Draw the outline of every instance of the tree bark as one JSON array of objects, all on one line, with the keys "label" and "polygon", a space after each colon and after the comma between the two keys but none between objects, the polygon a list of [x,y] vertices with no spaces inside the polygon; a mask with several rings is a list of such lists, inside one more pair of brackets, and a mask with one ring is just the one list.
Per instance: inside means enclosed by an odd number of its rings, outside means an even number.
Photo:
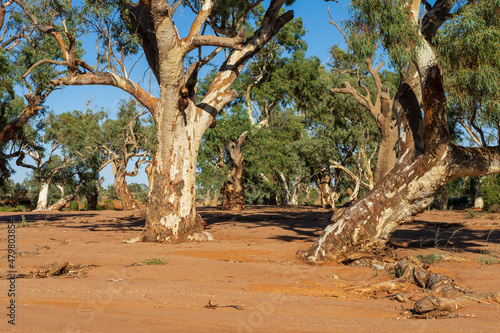
[{"label": "tree bark", "polygon": [[338,198],[338,194],[336,192],[332,192],[330,185],[331,179],[332,181],[331,173],[327,171],[323,171],[319,176],[320,180],[319,186],[322,206],[327,209],[331,209],[335,208],[335,202]]},{"label": "tree bark", "polygon": [[248,133],[246,130],[240,136],[236,142],[229,142],[226,148],[228,149],[232,162],[230,171],[226,181],[221,191],[223,198],[222,210],[240,211],[245,209],[244,202],[244,179],[242,178],[243,164],[243,155],[241,149],[241,147]]},{"label": "tree bark", "polygon": [[38,197],[37,206],[35,210],[33,211],[46,211],[47,209],[48,203],[48,199],[49,183],[46,181],[41,181],[41,186]]},{"label": "tree bark", "polygon": [[448,204],[448,191],[449,189],[448,184],[446,184],[441,187],[440,200],[440,209],[443,210],[447,210]]},{"label": "tree bark", "polygon": [[134,198],[128,187],[126,180],[126,165],[117,165],[116,163],[112,163],[112,167],[114,175],[114,184],[117,195],[122,205],[123,210],[139,210],[139,204]]}]

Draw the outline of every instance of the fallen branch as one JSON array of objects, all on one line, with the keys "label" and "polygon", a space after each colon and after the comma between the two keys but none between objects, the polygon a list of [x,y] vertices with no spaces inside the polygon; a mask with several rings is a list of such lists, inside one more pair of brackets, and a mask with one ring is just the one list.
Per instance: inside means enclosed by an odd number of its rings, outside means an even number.
[{"label": "fallen branch", "polygon": [[207,305],[204,306],[204,308],[213,309],[215,310],[217,308],[231,307],[236,309],[239,310],[244,310],[244,308],[240,306],[236,305],[218,305],[211,302],[211,300],[209,300]]},{"label": "fallen branch", "polygon": [[396,275],[398,278],[391,280],[364,287],[350,287],[349,289],[364,293],[369,293],[388,292],[394,300],[405,303],[410,303],[408,296],[402,293],[411,284],[417,285],[432,295],[420,299],[415,302],[413,313],[414,317],[425,315],[426,318],[430,317],[437,317],[447,313],[455,311],[469,305],[477,303],[489,303],[500,304],[500,292],[488,292],[478,293],[469,291],[462,287],[455,284],[451,278],[441,274],[427,271],[415,257],[409,257],[399,262],[396,266]]}]

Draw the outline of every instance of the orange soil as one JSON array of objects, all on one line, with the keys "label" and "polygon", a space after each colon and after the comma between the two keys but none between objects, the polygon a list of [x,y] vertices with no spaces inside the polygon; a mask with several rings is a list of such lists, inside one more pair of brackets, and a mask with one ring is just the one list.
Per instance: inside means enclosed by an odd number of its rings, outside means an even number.
[{"label": "orange soil", "polygon": [[[344,266],[332,263],[320,266],[310,266],[296,260],[295,253],[310,246],[328,223],[332,213],[318,208],[302,208],[298,209],[255,206],[241,212],[223,212],[216,208],[200,208],[201,215],[208,221],[210,231],[216,242],[167,244],[143,243],[128,244],[122,241],[138,236],[145,220],[140,213],[121,211],[35,213],[0,213],[0,304],[0,331],[41,332],[363,332],[496,332],[500,326],[500,305],[478,304],[459,310],[455,318],[438,320],[402,319],[401,311],[413,305],[394,302],[383,294],[368,297],[345,288],[370,284],[394,278],[389,272],[376,270],[373,266]],[[477,291],[500,291],[500,215],[485,213],[472,219],[464,212],[427,211],[395,233],[390,242],[399,258],[411,255],[445,254],[452,259],[431,265],[430,270],[448,275],[459,285]],[[19,273],[36,272],[46,265],[59,261],[69,261],[72,265],[93,264],[91,268],[75,277],[26,278],[16,279],[16,326],[8,325],[7,311],[9,282],[5,277],[8,268],[7,253],[7,221],[12,220],[19,224],[23,214],[30,226],[16,229],[17,256],[15,269]],[[164,259],[164,265],[136,265],[146,259]],[[231,307],[205,308],[209,301],[217,305],[237,305],[241,310]],[[415,286],[408,291],[421,292]]]}]

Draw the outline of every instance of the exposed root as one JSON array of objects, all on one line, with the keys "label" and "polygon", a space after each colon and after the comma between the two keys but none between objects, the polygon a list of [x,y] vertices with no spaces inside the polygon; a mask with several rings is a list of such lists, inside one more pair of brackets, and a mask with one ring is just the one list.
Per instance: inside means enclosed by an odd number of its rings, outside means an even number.
[{"label": "exposed root", "polygon": [[208,232],[207,231],[204,231],[200,232],[194,233],[188,236],[187,239],[191,241],[213,241],[214,239],[212,235]]},{"label": "exposed root", "polygon": [[455,284],[452,279],[444,275],[427,271],[419,262],[415,257],[409,257],[399,262],[396,266],[396,274],[397,278],[390,281],[386,281],[369,286],[349,288],[364,293],[371,293],[386,292],[392,294],[391,296],[394,300],[405,303],[410,303],[408,295],[402,293],[410,284],[414,284],[433,294],[415,302],[413,314],[417,317],[425,314],[425,318],[442,316],[446,313],[452,312],[471,304],[484,302],[500,304],[500,292],[494,293],[476,293],[469,291]]},{"label": "exposed root", "polygon": [[14,276],[8,274],[4,276],[0,276],[0,278],[6,278],[8,279],[13,278],[17,279],[22,278],[44,278],[60,276],[83,277],[86,273],[86,271],[95,266],[91,264],[75,265],[77,266],[71,264],[66,261],[60,261],[46,266],[36,272],[32,271],[29,273],[20,273]]}]

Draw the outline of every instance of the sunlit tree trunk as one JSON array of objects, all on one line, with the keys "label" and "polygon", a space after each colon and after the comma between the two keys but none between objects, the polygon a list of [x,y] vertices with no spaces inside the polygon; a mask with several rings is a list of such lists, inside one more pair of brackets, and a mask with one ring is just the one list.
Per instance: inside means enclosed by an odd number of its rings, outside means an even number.
[{"label": "sunlit tree trunk", "polygon": [[135,210],[139,209],[139,204],[134,198],[128,187],[126,180],[126,165],[117,165],[116,163],[112,163],[112,171],[114,175],[114,186],[118,197],[121,203],[124,210]]},{"label": "sunlit tree trunk", "polygon": [[223,198],[222,210],[229,210],[238,211],[244,209],[244,180],[242,176],[243,168],[243,155],[241,149],[242,144],[246,137],[248,132],[244,131],[240,136],[236,142],[231,142],[225,147],[228,149],[231,159],[231,168],[228,176],[226,182],[225,182],[221,191]]},{"label": "sunlit tree trunk", "polygon": [[48,201],[49,183],[46,181],[44,181],[42,179],[41,186],[38,197],[37,206],[35,210],[36,211],[47,211]]},{"label": "sunlit tree trunk", "polygon": [[332,192],[330,184],[332,179],[330,171],[325,171],[319,174],[319,187],[321,199],[321,203],[323,208],[330,209],[335,208],[335,202],[338,198],[338,194],[336,192]]}]

